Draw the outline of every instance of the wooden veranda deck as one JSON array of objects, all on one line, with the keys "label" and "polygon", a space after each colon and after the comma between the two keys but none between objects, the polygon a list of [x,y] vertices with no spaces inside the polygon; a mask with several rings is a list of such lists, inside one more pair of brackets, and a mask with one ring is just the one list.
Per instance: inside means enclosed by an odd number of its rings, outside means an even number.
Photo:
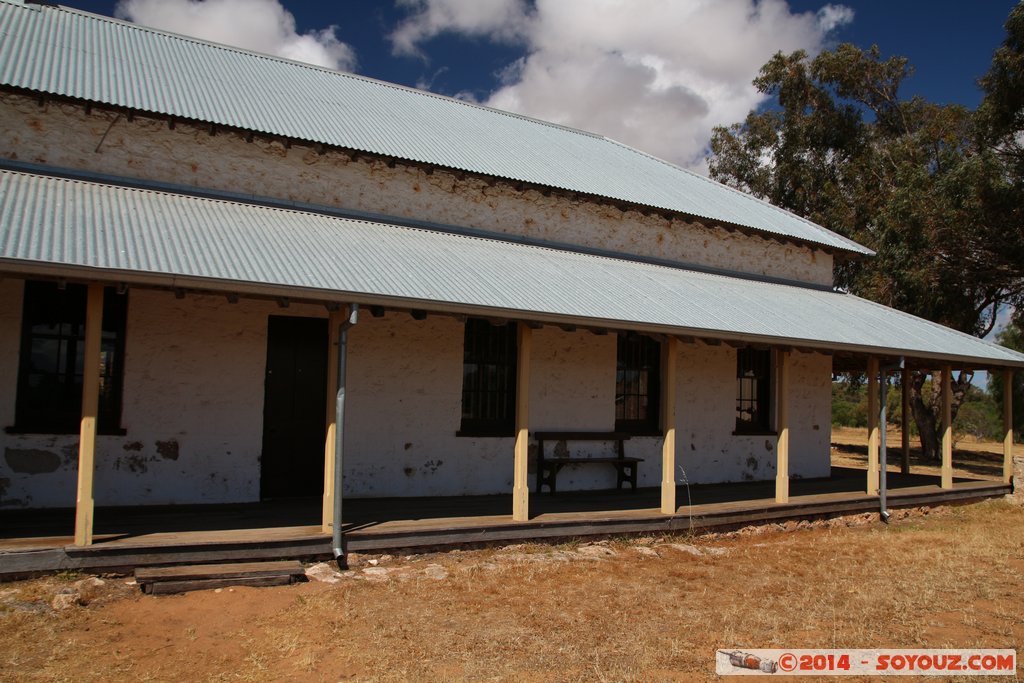
[{"label": "wooden veranda deck", "polygon": [[[790,503],[774,502],[774,481],[679,487],[677,514],[670,516],[659,513],[660,490],[568,492],[530,495],[531,519],[525,523],[512,521],[510,495],[384,499],[347,499],[344,506],[347,551],[361,552],[637,533],[655,533],[729,527],[766,522],[878,510],[878,497],[864,494],[864,470],[834,467],[830,479],[792,480]],[[110,508],[96,510],[94,545],[83,547],[73,546],[74,509],[0,512],[0,579],[58,570],[123,571],[141,566],[245,560],[331,557],[330,537],[320,532],[320,499],[311,499],[228,505]],[[957,478],[952,489],[940,489],[937,477],[889,473],[889,508],[973,501],[1010,494],[1010,486],[999,481]]]}]

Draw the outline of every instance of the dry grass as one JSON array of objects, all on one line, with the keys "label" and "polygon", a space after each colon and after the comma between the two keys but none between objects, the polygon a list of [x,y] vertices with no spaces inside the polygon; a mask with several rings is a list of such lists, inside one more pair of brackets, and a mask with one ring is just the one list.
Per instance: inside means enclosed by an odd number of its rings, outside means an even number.
[{"label": "dry grass", "polygon": [[[994,442],[976,439],[972,437],[961,437],[955,441],[953,454],[954,476],[1000,479],[1002,475],[1003,461],[1003,444]],[[837,466],[866,468],[867,452],[867,430],[833,426],[832,431],[832,465]],[[911,473],[940,476],[940,463],[924,459],[917,438],[911,440]],[[890,427],[887,431],[888,471],[899,472],[902,460],[901,431]],[[1024,456],[1024,444],[1014,444],[1014,456]]]},{"label": "dry grass", "polygon": [[[902,520],[892,525],[690,539],[696,546],[722,548],[726,553],[695,556],[657,544],[664,539],[612,542],[610,558],[582,560],[568,547],[531,546],[508,551],[457,552],[382,563],[396,569],[386,582],[350,579],[335,585],[312,583],[280,588],[209,591],[169,597],[139,596],[114,579],[109,599],[61,612],[31,611],[72,579],[64,577],[0,585],[0,681],[210,680],[221,681],[320,680],[428,680],[605,681],[704,680],[712,677],[716,647],[1014,647],[1024,639],[1024,602],[1019,577],[1024,567],[1024,510],[1001,502],[952,509]],[[429,563],[444,566],[448,578],[433,581],[422,572]],[[636,545],[657,549],[658,556],[643,555]]]}]

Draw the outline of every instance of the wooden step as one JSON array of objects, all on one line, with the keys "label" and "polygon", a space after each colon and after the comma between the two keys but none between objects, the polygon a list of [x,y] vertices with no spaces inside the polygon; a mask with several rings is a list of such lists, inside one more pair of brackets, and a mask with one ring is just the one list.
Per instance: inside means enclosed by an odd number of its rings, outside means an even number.
[{"label": "wooden step", "polygon": [[238,586],[268,586],[287,585],[304,578],[304,569],[299,561],[272,561],[260,562],[196,565],[135,569],[135,579],[145,593],[154,594],[168,594],[199,590]]}]

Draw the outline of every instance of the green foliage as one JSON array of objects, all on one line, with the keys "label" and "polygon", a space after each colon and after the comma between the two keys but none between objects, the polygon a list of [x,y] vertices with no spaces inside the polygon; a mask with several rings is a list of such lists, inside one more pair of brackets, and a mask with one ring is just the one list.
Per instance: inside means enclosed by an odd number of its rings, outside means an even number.
[{"label": "green foliage", "polygon": [[1019,300],[1024,292],[1024,231],[1020,228],[1021,196],[1003,158],[979,134],[980,116],[958,105],[938,105],[916,98],[901,101],[898,88],[911,71],[905,57],[882,58],[876,46],[866,51],[847,43],[811,59],[803,51],[773,56],[753,84],[777,101],[779,109],[750,113],[744,122],[714,130],[709,163],[711,177],[766,199],[875,249],[874,259],[844,262],[837,266],[836,283],[860,295],[972,334],[984,334],[992,327],[997,304]]},{"label": "green foliage", "polygon": [[[1012,403],[1013,424],[1016,440],[1024,442],[1024,371],[1018,370],[1013,374]],[[1018,319],[999,333],[996,338],[997,342],[1007,347],[1024,353],[1024,316],[1021,309],[1017,309]],[[998,415],[1002,415],[1002,409],[1005,386],[1002,372],[993,372],[989,374],[988,389],[1000,411]]]},{"label": "green foliage", "polygon": [[999,441],[1002,437],[1002,430],[1001,409],[990,393],[972,385],[969,389],[953,423],[954,434],[962,436],[967,435],[980,439],[993,440]]},{"label": "green foliage", "polygon": [[[836,262],[835,283],[863,297],[980,337],[992,330],[1000,305],[1011,305],[1024,317],[1024,0],[1012,10],[1006,25],[1007,37],[981,82],[986,97],[977,111],[899,96],[900,85],[913,72],[905,57],[883,58],[876,46],[866,51],[848,43],[810,58],[805,52],[778,53],[763,66],[753,85],[776,101],[777,108],[750,112],[743,122],[714,129],[708,162],[711,177],[767,200],[876,250],[875,258]],[[923,391],[921,374],[915,373],[911,392],[916,424],[927,456],[938,458],[936,424],[938,391]],[[836,403],[835,420],[858,423],[859,406],[847,397]],[[965,417],[973,431],[986,431],[987,412],[974,405]],[[966,382],[954,380],[954,415],[965,398]]]},{"label": "green foliage", "polygon": [[[954,421],[954,433],[960,436],[971,436],[979,439],[1000,440],[1002,436],[1001,400],[994,397],[988,392],[970,385]],[[832,425],[855,428],[866,428],[868,412],[867,383],[852,383],[844,379],[832,383]],[[901,388],[894,382],[890,385],[887,397],[887,423],[898,427],[902,422],[902,405]],[[930,382],[926,381],[922,392],[931,393]],[[912,435],[916,432],[912,421],[911,425]]]},{"label": "green foliage", "polygon": [[989,71],[979,82],[985,94],[978,111],[979,129],[986,142],[1000,153],[1014,169],[1013,173],[1019,182],[1024,175],[1024,142],[1018,134],[1024,129],[1024,3],[1019,3],[1010,13],[1005,25],[1007,36],[1003,44],[995,53]]},{"label": "green foliage", "polygon": [[[852,381],[848,377],[832,383],[832,424],[836,426],[860,428],[866,428],[868,419],[868,401],[867,386],[866,382]],[[887,400],[887,423],[892,424],[901,424],[901,397],[899,387],[893,383],[889,389]]]},{"label": "green foliage", "polygon": [[832,424],[836,426],[853,427],[867,427],[867,393],[865,384],[858,385],[845,381],[834,381],[832,385]]}]

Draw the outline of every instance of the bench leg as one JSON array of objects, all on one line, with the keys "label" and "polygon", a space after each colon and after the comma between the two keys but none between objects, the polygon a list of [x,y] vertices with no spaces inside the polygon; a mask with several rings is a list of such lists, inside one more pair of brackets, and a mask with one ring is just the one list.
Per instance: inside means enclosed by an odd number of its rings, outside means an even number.
[{"label": "bench leg", "polygon": [[549,493],[555,493],[556,489],[556,484],[557,472],[561,469],[559,465],[545,461],[546,462],[538,463],[537,480],[537,484],[536,489],[537,493],[542,493],[544,485],[548,485]]},{"label": "bench leg", "polygon": [[631,486],[631,490],[635,492],[637,488],[637,469],[635,464],[631,463],[616,464],[617,474],[617,489],[621,490],[624,483],[629,482]]}]

